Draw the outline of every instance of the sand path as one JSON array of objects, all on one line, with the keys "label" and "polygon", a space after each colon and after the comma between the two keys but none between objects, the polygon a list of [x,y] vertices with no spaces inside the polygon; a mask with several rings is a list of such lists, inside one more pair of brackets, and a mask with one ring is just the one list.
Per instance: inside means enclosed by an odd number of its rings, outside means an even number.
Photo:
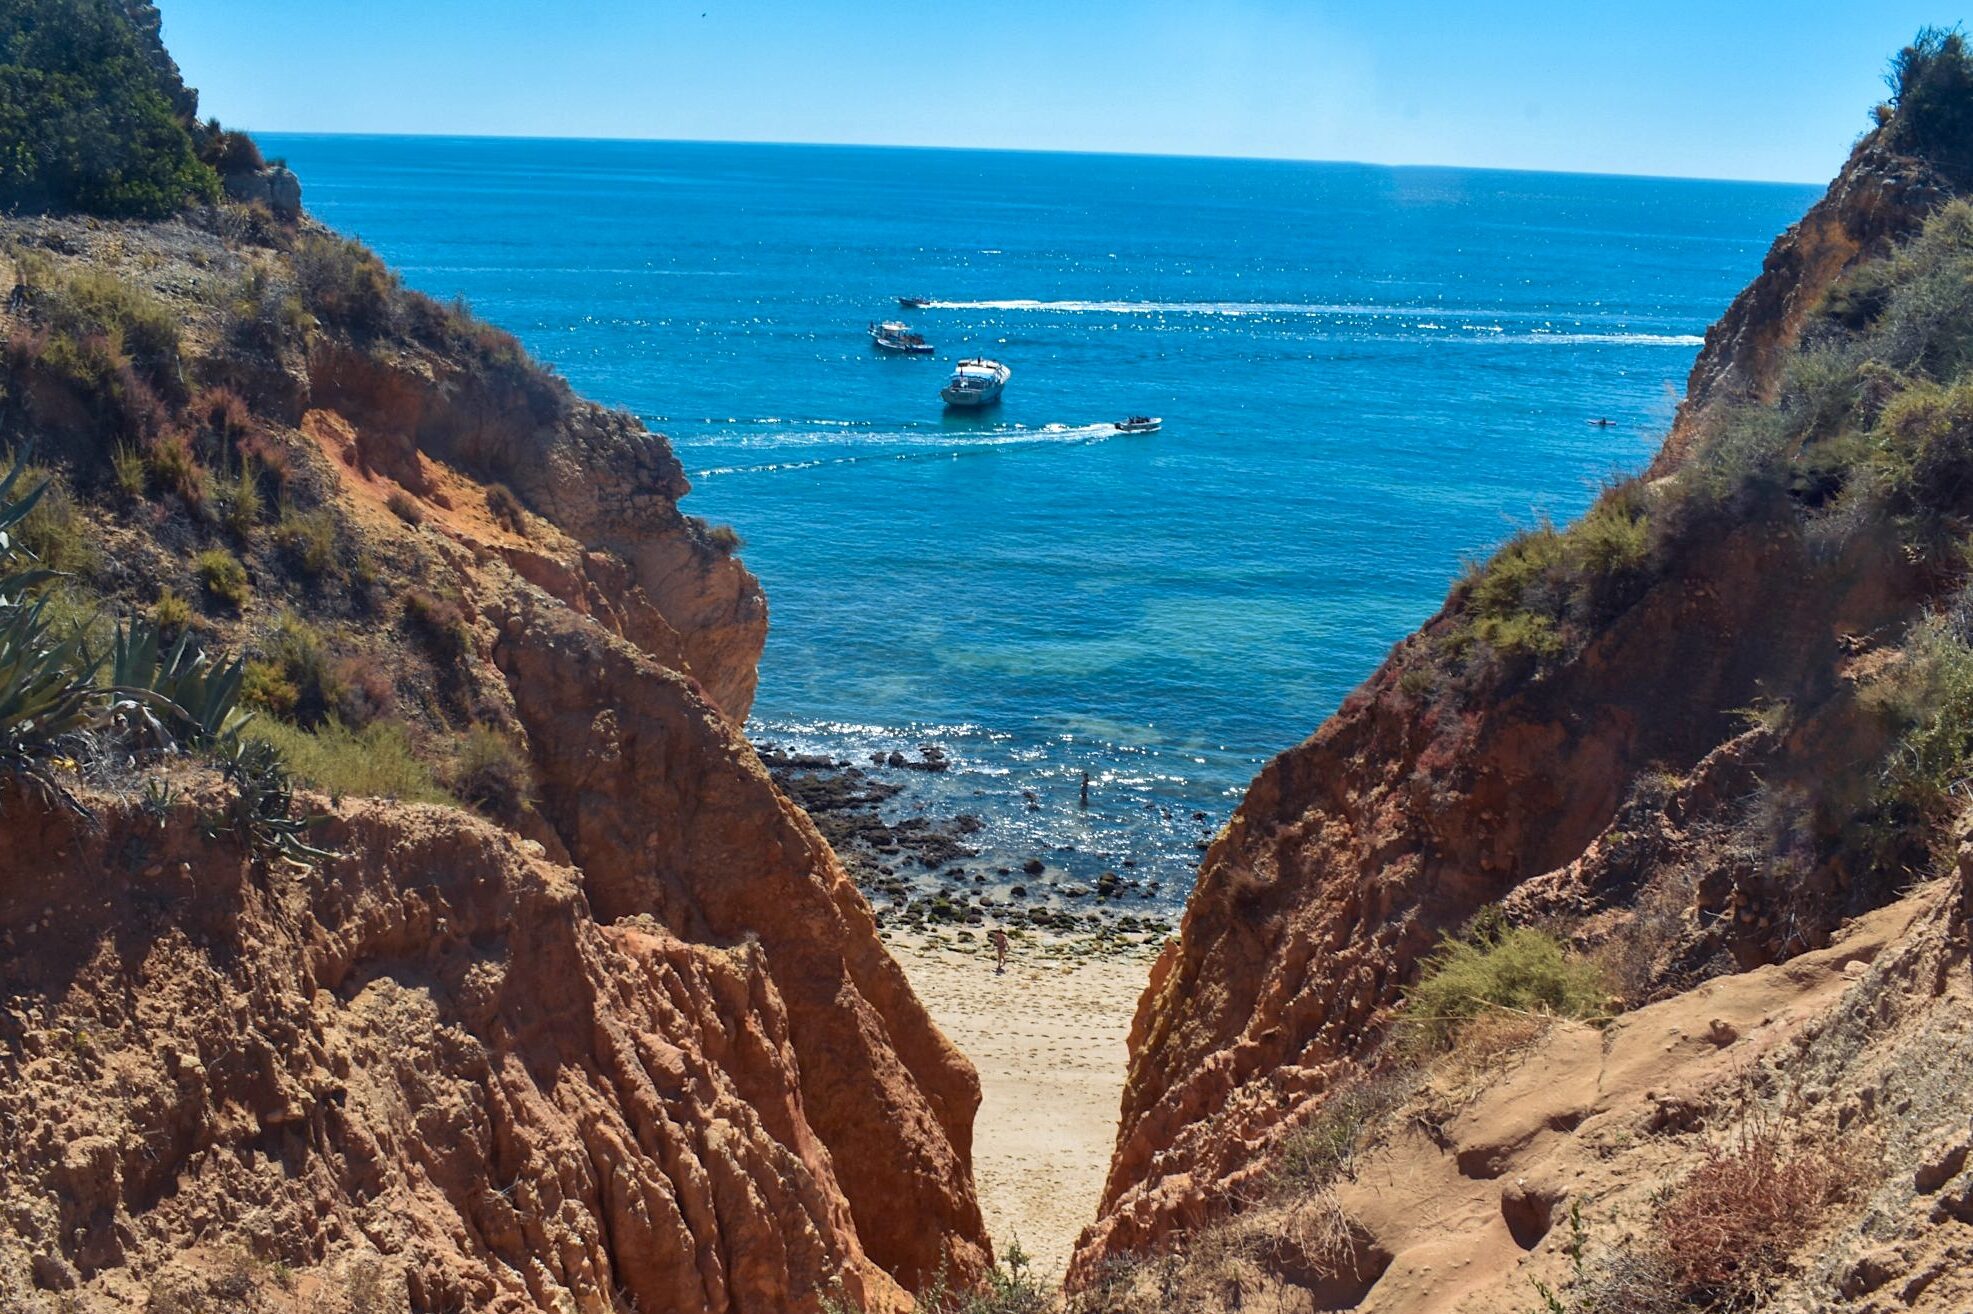
[{"label": "sand path", "polygon": [[1151,955],[1077,960],[1047,956],[1034,948],[1017,946],[1004,976],[995,976],[991,956],[974,957],[900,935],[886,938],[915,989],[943,1031],[977,1065],[984,1097],[975,1125],[974,1168],[982,1208],[999,1256],[1017,1239],[1045,1281],[1060,1281],[1080,1230],[1094,1219],[1116,1132],[1131,1017],[1149,971]]}]

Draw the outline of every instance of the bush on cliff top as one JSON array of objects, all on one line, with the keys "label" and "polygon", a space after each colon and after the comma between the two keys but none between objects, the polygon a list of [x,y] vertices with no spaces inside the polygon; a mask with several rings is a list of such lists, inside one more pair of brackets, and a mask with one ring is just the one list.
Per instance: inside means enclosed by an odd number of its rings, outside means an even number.
[{"label": "bush on cliff top", "polygon": [[1956,28],[1926,27],[1893,58],[1886,80],[1891,89],[1893,114],[1887,128],[1890,144],[1899,150],[1918,155],[1959,173],[1973,170],[1973,63],[1963,34]]},{"label": "bush on cliff top", "polygon": [[189,127],[196,102],[158,40],[155,8],[128,0],[0,0],[0,208],[74,210],[114,217],[159,218],[177,211],[191,201],[217,199],[218,175],[198,159]]}]

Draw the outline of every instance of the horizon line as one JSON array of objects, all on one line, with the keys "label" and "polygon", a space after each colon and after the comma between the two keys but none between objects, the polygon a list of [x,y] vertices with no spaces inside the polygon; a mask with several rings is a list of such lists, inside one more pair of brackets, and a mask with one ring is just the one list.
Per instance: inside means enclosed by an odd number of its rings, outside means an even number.
[{"label": "horizon line", "polygon": [[1382,161],[1267,155],[1223,155],[1175,152],[1082,149],[1053,147],[1001,147],[940,144],[876,143],[743,139],[564,135],[542,133],[398,132],[330,130],[248,129],[260,136],[407,140],[557,142],[592,144],[799,147],[818,149],[924,151],[963,153],[1218,161],[1342,166],[1394,170],[1448,170],[1482,173],[1498,173],[1784,187],[1828,187],[1828,183],[1803,180],[1737,178],[1721,176],[1640,173],[1609,170],[1533,168],[1515,166]]}]

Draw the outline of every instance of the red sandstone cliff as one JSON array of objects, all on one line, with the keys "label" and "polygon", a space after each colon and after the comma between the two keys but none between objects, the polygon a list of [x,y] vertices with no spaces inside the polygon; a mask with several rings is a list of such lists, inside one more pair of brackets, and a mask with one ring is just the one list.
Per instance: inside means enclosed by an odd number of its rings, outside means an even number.
[{"label": "red sandstone cliff", "polygon": [[[1546,657],[1474,660],[1474,585],[1468,583],[1306,742],[1269,763],[1205,858],[1179,934],[1159,958],[1134,1020],[1117,1146],[1097,1222],[1083,1235],[1069,1285],[1095,1291],[1115,1260],[1190,1247],[1266,1189],[1283,1136],[1315,1118],[1336,1090],[1378,1062],[1387,1026],[1422,958],[1486,903],[1524,920],[1566,913],[1591,938],[1635,921],[1646,889],[1680,891],[1657,980],[1671,983],[1789,958],[1824,945],[1844,919],[1884,903],[1910,875],[1811,836],[1786,853],[1742,845],[1752,799],[1777,799],[1820,824],[1886,751],[1885,728],[1864,690],[1898,655],[1896,641],[1955,580],[1885,521],[1831,531],[1806,510],[1814,496],[1792,474],[1724,473],[1731,457],[1699,456],[1732,406],[1773,404],[1784,358],[1837,279],[1911,235],[1951,192],[1930,165],[1893,153],[1880,132],[1862,142],[1823,200],[1775,243],[1761,274],[1709,333],[1672,435],[1643,483],[1622,493],[1652,527],[1654,568]],[[1283,1300],[1439,1308],[1376,1284],[1400,1244],[1421,1248],[1390,1270],[1459,1264],[1464,1242],[1361,1215],[1339,1286],[1319,1274],[1270,1278]],[[1785,706],[1780,727],[1750,727],[1746,708]]]}]

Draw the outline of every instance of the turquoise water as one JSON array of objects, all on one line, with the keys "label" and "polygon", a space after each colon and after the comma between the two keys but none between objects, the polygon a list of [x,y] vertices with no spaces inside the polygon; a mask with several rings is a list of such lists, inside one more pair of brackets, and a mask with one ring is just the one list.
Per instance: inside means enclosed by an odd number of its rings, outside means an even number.
[{"label": "turquoise water", "polygon": [[[966,808],[984,815],[992,855],[1048,850],[1071,872],[1134,859],[1182,894],[1199,834],[1217,827],[1263,760],[1308,735],[1398,639],[1434,611],[1461,562],[1541,512],[1572,516],[1607,474],[1640,466],[1663,433],[1703,332],[1817,193],[1807,187],[1273,162],[715,144],[268,137],[301,174],[314,213],[371,243],[418,288],[467,298],[596,399],[633,410],[671,438],[695,485],[686,509],[739,528],[773,611],[753,731],[758,739],[865,760],[870,750],[938,743],[957,763],[944,777],[920,776],[898,807]],[[955,358],[977,352],[1012,365],[1005,403],[982,415],[946,415],[936,395]],[[935,360],[882,358],[866,342],[868,320],[902,317],[939,346]],[[1115,437],[1107,422],[1138,411],[1165,417],[1161,435]],[[1096,776],[1088,813],[1073,798],[1083,769]],[[930,309],[900,312],[898,294],[934,298]]]}]

